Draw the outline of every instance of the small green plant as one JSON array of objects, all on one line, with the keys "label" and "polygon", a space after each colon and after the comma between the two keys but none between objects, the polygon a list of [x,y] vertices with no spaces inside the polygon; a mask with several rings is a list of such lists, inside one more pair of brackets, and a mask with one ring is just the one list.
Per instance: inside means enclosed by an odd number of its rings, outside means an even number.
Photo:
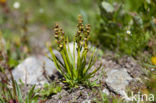
[{"label": "small green plant", "polygon": [[36,92],[39,92],[39,95],[42,97],[48,97],[54,94],[56,94],[61,91],[62,87],[54,82],[50,84],[45,83],[43,88],[40,90],[40,89]]},{"label": "small green plant", "polygon": [[[89,63],[87,63],[86,59],[88,51],[89,51],[88,44],[88,39],[90,31],[90,25],[85,25],[84,27],[83,21],[81,16],[79,16],[77,28],[78,28],[78,30],[75,36],[73,46],[73,53],[71,53],[71,51],[69,47],[69,44],[68,39],[65,38],[64,33],[61,27],[57,24],[56,23],[55,29],[54,27],[56,41],[58,45],[58,49],[62,57],[63,61],[59,60],[55,55],[53,52],[52,48],[49,48],[52,58],[51,58],[55,64],[56,67],[59,72],[64,76],[65,80],[65,82],[71,86],[71,87],[76,86],[79,84],[88,85],[88,82],[90,85],[89,79],[93,77],[97,71],[101,68],[101,65],[97,68],[91,71],[92,66],[93,66],[96,61],[94,54],[95,50],[94,51],[90,57]],[[77,55],[77,59],[76,57]]]}]

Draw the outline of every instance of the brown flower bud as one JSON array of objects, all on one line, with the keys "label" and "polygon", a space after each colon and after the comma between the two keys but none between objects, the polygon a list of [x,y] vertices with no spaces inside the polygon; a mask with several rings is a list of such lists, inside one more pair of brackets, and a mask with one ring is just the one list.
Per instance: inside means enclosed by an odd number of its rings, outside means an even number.
[{"label": "brown flower bud", "polygon": [[54,35],[56,39],[58,39],[58,35],[56,34]]},{"label": "brown flower bud", "polygon": [[56,28],[60,27],[59,26],[56,22],[55,27]]},{"label": "brown flower bud", "polygon": [[84,41],[87,41],[89,39],[85,38],[84,37]]},{"label": "brown flower bud", "polygon": [[79,39],[82,39],[82,35],[78,36],[81,38]]},{"label": "brown flower bud", "polygon": [[54,31],[57,32],[58,32],[58,28],[54,28]]},{"label": "brown flower bud", "polygon": [[90,32],[90,30],[87,30],[88,35]]},{"label": "brown flower bud", "polygon": [[76,33],[80,34],[82,32],[80,30]]}]

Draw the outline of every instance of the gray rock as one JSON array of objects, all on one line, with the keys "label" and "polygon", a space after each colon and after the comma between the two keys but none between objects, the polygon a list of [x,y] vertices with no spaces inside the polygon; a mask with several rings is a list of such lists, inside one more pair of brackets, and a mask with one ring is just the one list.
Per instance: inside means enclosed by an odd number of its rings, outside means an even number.
[{"label": "gray rock", "polygon": [[121,95],[122,96],[126,95],[125,94],[125,91],[126,87],[132,79],[129,74],[128,74],[126,69],[124,68],[120,69],[119,71],[119,69],[115,69],[108,71],[107,72],[106,84],[108,85],[108,88],[116,93]]},{"label": "gray rock", "polygon": [[14,78],[17,81],[22,80],[23,82],[31,85],[35,84],[39,84],[43,85],[43,84],[48,82],[43,74],[43,64],[45,67],[45,69],[48,76],[50,76],[55,72],[53,71],[57,71],[56,70],[54,63],[51,60],[44,56],[37,56],[39,57],[31,56],[33,57],[29,57],[26,59],[20,64],[12,71]]}]

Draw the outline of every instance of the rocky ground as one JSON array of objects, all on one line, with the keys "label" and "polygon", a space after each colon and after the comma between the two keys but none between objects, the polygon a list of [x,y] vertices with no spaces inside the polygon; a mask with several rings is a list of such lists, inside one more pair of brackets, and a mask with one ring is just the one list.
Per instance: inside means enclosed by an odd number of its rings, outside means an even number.
[{"label": "rocky ground", "polygon": [[[120,98],[124,97],[126,101],[129,101],[130,99],[127,94],[128,90],[130,89],[134,91],[138,90],[138,85],[140,91],[143,87],[143,82],[141,78],[146,74],[145,68],[142,68],[140,64],[136,60],[131,57],[125,56],[119,59],[117,58],[115,53],[109,51],[105,51],[102,57],[101,56],[92,68],[97,67],[102,61],[102,67],[90,81],[97,80],[98,85],[99,84],[101,85],[92,89],[81,86],[78,88],[71,90],[66,88],[64,84],[62,89],[59,93],[52,95],[48,98],[47,103],[70,103],[68,102],[75,103],[90,103],[94,101],[100,100],[100,92],[105,93],[108,95],[112,95],[122,97]],[[44,74],[44,73],[54,81],[58,81],[58,78],[57,71],[53,62],[43,55],[40,55],[36,56],[31,56],[27,58],[13,70],[14,79],[18,81],[20,79],[25,83],[29,85],[37,84],[37,88],[42,88],[44,84],[45,83],[49,83],[49,82]],[[55,53],[61,60],[61,58],[59,54],[55,49]],[[100,50],[97,50],[96,54],[98,54]],[[71,50],[72,49],[72,45],[70,45]]]}]

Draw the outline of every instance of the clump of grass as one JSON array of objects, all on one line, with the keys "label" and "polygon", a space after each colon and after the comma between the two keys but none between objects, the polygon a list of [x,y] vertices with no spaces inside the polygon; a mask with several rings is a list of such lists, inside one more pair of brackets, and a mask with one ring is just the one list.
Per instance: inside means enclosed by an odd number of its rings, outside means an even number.
[{"label": "clump of grass", "polygon": [[[82,16],[79,16],[78,20],[78,24],[77,26],[78,30],[75,36],[73,46],[73,53],[71,53],[71,51],[69,47],[68,39],[66,38],[62,29],[58,24],[55,25],[55,29],[54,27],[56,41],[58,45],[57,46],[60,53],[62,57],[63,61],[59,60],[55,55],[53,52],[52,48],[49,48],[52,58],[51,58],[55,64],[56,67],[59,72],[64,76],[65,80],[64,82],[68,84],[69,86],[74,87],[80,85],[78,84],[86,85],[91,84],[90,86],[94,83],[92,83],[88,80],[93,77],[97,71],[101,68],[101,65],[97,68],[93,70],[91,70],[92,67],[96,61],[94,54],[95,50],[94,51],[90,57],[89,63],[87,63],[86,59],[88,51],[89,51],[88,44],[88,40],[90,32],[90,26],[89,24],[84,26],[82,18]],[[76,57],[77,54],[77,59]]]}]

